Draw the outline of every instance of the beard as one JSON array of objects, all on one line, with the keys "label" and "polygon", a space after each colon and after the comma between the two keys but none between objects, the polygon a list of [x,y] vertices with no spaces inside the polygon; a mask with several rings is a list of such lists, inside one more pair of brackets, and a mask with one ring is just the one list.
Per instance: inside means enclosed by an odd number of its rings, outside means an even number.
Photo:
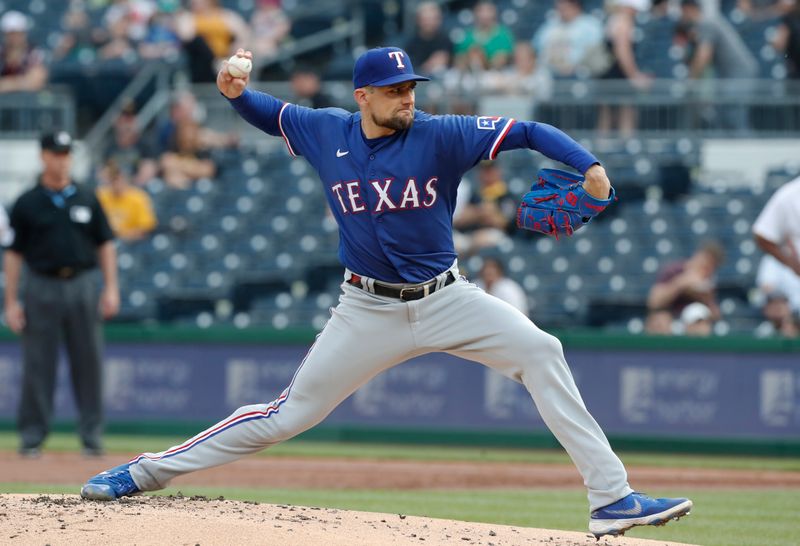
[{"label": "beard", "polygon": [[376,116],[377,115],[372,114],[372,121],[378,126],[398,131],[408,130],[413,125],[414,119],[413,112],[412,115],[407,117],[405,116],[394,116],[381,119]]}]

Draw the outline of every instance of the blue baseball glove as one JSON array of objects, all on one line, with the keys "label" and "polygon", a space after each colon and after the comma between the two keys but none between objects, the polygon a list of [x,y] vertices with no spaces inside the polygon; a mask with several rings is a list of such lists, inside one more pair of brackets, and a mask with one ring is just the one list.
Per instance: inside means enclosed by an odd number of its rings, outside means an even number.
[{"label": "blue baseball glove", "polygon": [[583,188],[584,176],[555,169],[541,169],[538,174],[538,180],[531,186],[531,191],[524,195],[517,212],[517,227],[554,236],[558,239],[559,234],[571,235],[605,209],[615,198],[615,192],[612,187],[609,197],[603,200],[592,197]]}]

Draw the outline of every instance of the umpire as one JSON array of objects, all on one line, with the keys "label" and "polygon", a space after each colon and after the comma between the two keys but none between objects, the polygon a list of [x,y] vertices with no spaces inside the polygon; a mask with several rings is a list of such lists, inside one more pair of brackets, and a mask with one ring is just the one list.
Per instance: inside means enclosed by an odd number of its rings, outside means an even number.
[{"label": "umpire", "polygon": [[[77,185],[70,178],[72,138],[65,132],[44,135],[41,141],[41,157],[43,169],[36,186],[20,196],[11,211],[10,222],[15,236],[4,254],[6,319],[11,330],[21,335],[23,354],[22,391],[17,425],[21,436],[20,454],[30,457],[38,456],[48,432],[52,411],[60,342],[64,341],[70,362],[73,391],[80,416],[78,429],[85,455],[100,455],[102,451],[102,389],[101,356],[102,347],[101,316],[107,318],[117,314],[119,303],[115,247],[108,221],[94,193]],[[102,291],[98,290],[93,272],[99,264],[104,280]],[[17,296],[23,262],[26,271],[21,304]]]}]

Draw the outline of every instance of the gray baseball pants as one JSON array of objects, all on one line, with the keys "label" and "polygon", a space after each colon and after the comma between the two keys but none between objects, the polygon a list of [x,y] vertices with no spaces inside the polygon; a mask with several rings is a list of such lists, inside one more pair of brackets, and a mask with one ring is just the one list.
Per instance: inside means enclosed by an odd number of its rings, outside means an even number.
[{"label": "gray baseball pants", "polygon": [[21,336],[23,357],[22,390],[18,413],[18,427],[23,447],[38,447],[48,434],[52,415],[60,345],[64,343],[69,359],[73,393],[79,414],[78,433],[85,447],[100,448],[103,422],[102,401],[102,339],[97,287],[90,273],[82,273],[71,279],[50,278],[29,271],[21,294],[26,318],[26,325]]},{"label": "gray baseball pants", "polygon": [[[286,390],[273,402],[241,407],[227,418],[182,444],[160,453],[144,453],[132,461],[129,472],[141,490],[158,490],[176,476],[230,462],[288,439],[319,423],[342,401],[377,374],[413,357],[435,351],[444,352],[481,363],[524,385],[531,394],[544,421],[574,461],[586,484],[591,510],[607,505],[631,493],[624,466],[612,450],[602,430],[586,409],[565,360],[561,344],[556,338],[539,329],[524,315],[508,304],[488,294],[462,278],[453,270],[458,280],[422,299],[405,302],[392,298],[379,296],[344,282],[338,304]],[[364,286],[369,286],[372,279],[363,279]],[[437,277],[443,285],[446,273]]]}]

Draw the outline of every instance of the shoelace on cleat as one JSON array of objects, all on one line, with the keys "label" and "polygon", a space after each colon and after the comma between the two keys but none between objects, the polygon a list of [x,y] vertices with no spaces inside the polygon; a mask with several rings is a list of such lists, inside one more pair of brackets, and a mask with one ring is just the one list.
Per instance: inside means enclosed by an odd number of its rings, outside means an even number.
[{"label": "shoelace on cleat", "polygon": [[137,489],[131,478],[124,478],[124,472],[120,471],[103,477],[103,480],[111,483],[116,493],[122,495],[127,494]]}]

